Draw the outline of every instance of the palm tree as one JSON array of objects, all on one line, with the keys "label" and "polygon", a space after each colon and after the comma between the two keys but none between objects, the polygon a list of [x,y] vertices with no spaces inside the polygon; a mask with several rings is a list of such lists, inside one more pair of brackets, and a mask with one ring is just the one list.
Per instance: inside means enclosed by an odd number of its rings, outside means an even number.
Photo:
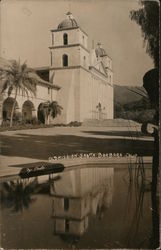
[{"label": "palm tree", "polygon": [[30,69],[28,68],[26,63],[20,64],[20,60],[17,62],[16,60],[12,60],[6,67],[2,68],[0,68],[0,79],[2,82],[2,88],[1,93],[5,93],[3,92],[7,91],[9,97],[14,91],[14,99],[11,112],[10,123],[10,127],[12,127],[13,121],[13,117],[15,109],[18,92],[21,92],[23,96],[25,93],[28,97],[28,93],[36,95],[36,87],[37,81],[33,73],[34,73],[33,69]]},{"label": "palm tree", "polygon": [[1,185],[1,190],[0,195],[1,199],[1,203],[4,208],[12,209],[13,212],[23,211],[24,207],[26,209],[28,209],[30,205],[31,204],[37,200],[31,196],[34,194],[36,186],[37,186],[37,180],[36,178],[27,184],[21,180],[10,181],[8,182],[3,182]]},{"label": "palm tree", "polygon": [[49,118],[50,116],[54,118],[58,115],[62,115],[61,114],[63,108],[56,102],[58,101],[51,101],[53,102],[48,101],[48,102],[41,103],[39,107],[39,111],[42,112],[43,112],[45,123],[45,124],[49,124]]}]

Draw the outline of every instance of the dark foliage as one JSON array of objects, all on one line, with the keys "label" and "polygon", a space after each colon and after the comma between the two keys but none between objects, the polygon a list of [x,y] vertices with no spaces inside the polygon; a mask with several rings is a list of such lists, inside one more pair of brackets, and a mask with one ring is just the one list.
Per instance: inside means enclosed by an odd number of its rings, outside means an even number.
[{"label": "dark foliage", "polygon": [[131,102],[124,104],[118,103],[116,102],[114,106],[115,118],[122,118],[124,119],[133,120],[140,123],[147,122],[155,123],[154,122],[154,118],[155,110],[151,108],[151,104],[149,100],[146,98],[142,97],[140,100]]},{"label": "dark foliage", "polygon": [[147,92],[151,103],[151,105],[156,111],[155,116],[154,118],[157,124],[159,124],[159,73],[158,69],[152,69],[145,74],[143,78],[143,85]]},{"label": "dark foliage", "polygon": [[139,110],[138,111],[150,109],[151,107],[151,105],[148,99],[147,98],[143,98],[138,101],[131,102],[123,105],[123,109],[126,111],[135,111]]},{"label": "dark foliage", "polygon": [[141,0],[140,3],[141,7],[139,10],[135,10],[131,11],[130,16],[132,20],[136,21],[136,22],[141,28],[144,44],[145,47],[147,52],[153,60],[154,62],[155,67],[159,67],[159,2],[155,1],[149,1]]}]

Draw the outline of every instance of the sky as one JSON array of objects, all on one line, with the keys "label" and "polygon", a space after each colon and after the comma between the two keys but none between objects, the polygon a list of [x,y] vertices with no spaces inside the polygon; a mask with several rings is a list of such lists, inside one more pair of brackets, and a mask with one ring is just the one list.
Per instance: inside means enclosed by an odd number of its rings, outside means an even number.
[{"label": "sky", "polygon": [[49,47],[51,44],[51,29],[56,29],[59,23],[66,18],[65,13],[71,11],[78,24],[89,36],[89,49],[92,45],[92,39],[97,45],[97,42],[101,42],[108,55],[113,59],[114,84],[121,85],[142,86],[142,80],[143,76],[149,69],[153,68],[153,62],[143,47],[143,41],[140,28],[135,22],[130,19],[130,11],[140,7],[137,0],[2,0],[0,7],[0,38],[0,56],[7,59],[19,59],[20,57],[21,62],[27,61],[28,67],[50,66],[50,55]]}]

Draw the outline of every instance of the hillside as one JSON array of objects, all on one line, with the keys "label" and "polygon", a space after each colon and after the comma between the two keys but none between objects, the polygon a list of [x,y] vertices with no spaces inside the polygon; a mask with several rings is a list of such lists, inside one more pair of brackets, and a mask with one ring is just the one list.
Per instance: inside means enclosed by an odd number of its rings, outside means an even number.
[{"label": "hillside", "polygon": [[[123,105],[123,104],[132,102],[139,101],[142,97],[136,93],[132,92],[133,91],[140,92],[138,91],[140,90],[144,90],[144,88],[142,87],[138,87],[132,86],[134,87],[128,86],[124,86],[114,85],[114,101],[119,103]],[[131,89],[132,91],[130,91]]]}]

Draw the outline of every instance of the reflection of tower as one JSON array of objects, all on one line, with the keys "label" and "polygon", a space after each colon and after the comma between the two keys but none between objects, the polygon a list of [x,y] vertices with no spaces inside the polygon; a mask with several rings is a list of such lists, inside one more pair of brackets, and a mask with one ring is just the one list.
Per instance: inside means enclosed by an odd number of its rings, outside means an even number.
[{"label": "reflection of tower", "polygon": [[114,172],[112,168],[84,168],[65,172],[62,176],[62,178],[51,187],[51,193],[53,196],[53,212],[52,214],[54,218],[54,230],[56,234],[60,234],[80,236],[86,231],[88,227],[89,215],[92,214],[96,215],[99,206],[101,207],[103,203],[105,208],[109,207],[112,201],[113,177]]}]

